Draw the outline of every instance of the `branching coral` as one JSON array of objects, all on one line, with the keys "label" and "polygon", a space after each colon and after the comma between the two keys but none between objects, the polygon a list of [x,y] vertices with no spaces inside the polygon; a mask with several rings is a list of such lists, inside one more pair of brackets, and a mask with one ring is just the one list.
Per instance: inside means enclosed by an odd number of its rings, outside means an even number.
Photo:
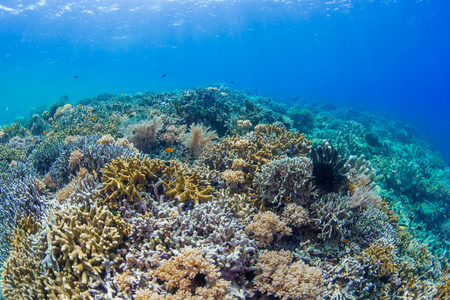
[{"label": "branching coral", "polygon": [[397,264],[395,261],[395,256],[394,245],[380,241],[370,244],[370,248],[365,249],[359,258],[367,267],[370,275],[378,277],[388,276],[392,276],[397,273],[398,269]]},{"label": "branching coral", "polygon": [[87,299],[91,297],[87,289],[99,286],[100,276],[103,269],[102,262],[115,258],[114,250],[122,241],[124,235],[123,224],[106,207],[100,207],[84,204],[82,208],[77,206],[68,211],[55,212],[55,221],[48,230],[47,237],[48,250],[42,264],[46,266],[47,272],[44,280],[49,299]]},{"label": "branching coral", "polygon": [[318,237],[325,241],[334,239],[335,241],[342,240],[348,237],[350,232],[348,227],[351,223],[352,217],[352,213],[343,199],[335,194],[329,194],[310,205],[310,210],[313,216],[312,220],[320,231]]},{"label": "branching coral", "polygon": [[283,235],[291,235],[292,231],[291,228],[287,227],[285,222],[281,221],[277,215],[272,212],[265,212],[263,213],[258,213],[254,218],[251,224],[247,225],[246,230],[247,233],[252,236],[256,239],[260,247],[266,247],[270,245],[274,240],[279,241]]},{"label": "branching coral", "polygon": [[312,162],[309,158],[303,157],[285,158],[271,161],[262,168],[256,175],[254,180],[254,184],[261,199],[260,208],[266,205],[279,206],[284,205],[292,200],[296,202],[303,202],[313,198],[317,195],[313,183],[313,178],[312,173],[313,167]]},{"label": "branching coral", "polygon": [[280,298],[283,300],[296,299],[307,299],[311,300],[323,299],[322,295],[325,291],[324,280],[321,270],[314,267],[309,267],[302,261],[291,263],[292,259],[292,255],[290,251],[265,251],[259,256],[257,266],[258,274],[255,279],[255,288],[260,292]]},{"label": "branching coral", "polygon": [[174,170],[170,176],[174,179],[169,179],[164,181],[163,184],[166,189],[166,195],[168,196],[177,198],[179,201],[184,202],[188,200],[194,201],[195,204],[199,204],[200,201],[209,201],[212,197],[212,186],[201,187],[199,183],[201,176],[196,172],[189,176],[185,175],[183,169],[182,171],[177,165]]},{"label": "branching coral", "polygon": [[174,300],[181,296],[187,297],[194,296],[198,296],[193,299],[226,299],[230,298],[227,289],[229,284],[224,280],[219,278],[220,274],[217,269],[202,256],[201,248],[196,248],[186,247],[182,249],[180,254],[172,259],[163,261],[159,267],[155,270],[155,274],[158,279],[164,281],[166,290],[174,290]]},{"label": "branching coral", "polygon": [[102,204],[108,203],[112,209],[118,209],[118,200],[122,199],[126,199],[130,201],[134,201],[141,198],[141,193],[146,191],[146,184],[157,176],[153,173],[159,173],[165,166],[163,162],[158,160],[149,161],[148,156],[146,156],[141,160],[137,154],[135,157],[126,159],[126,161],[123,157],[113,160],[102,169],[101,168],[102,175],[103,187],[97,197]]}]

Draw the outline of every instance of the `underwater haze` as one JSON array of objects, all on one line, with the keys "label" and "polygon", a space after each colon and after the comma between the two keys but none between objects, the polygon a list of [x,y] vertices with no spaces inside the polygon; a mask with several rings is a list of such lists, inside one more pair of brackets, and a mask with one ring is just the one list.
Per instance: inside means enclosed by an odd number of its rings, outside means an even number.
[{"label": "underwater haze", "polygon": [[225,83],[236,89],[248,88],[260,94],[277,98],[311,97],[363,105],[372,110],[381,109],[407,120],[436,145],[448,162],[450,158],[449,77],[450,29],[450,5],[445,1],[384,0],[223,1],[22,1],[4,0],[0,5],[0,115],[3,123],[9,123],[20,115],[27,116],[30,107],[51,103],[66,94],[72,102],[106,92],[115,93],[158,92],[213,83]]}]

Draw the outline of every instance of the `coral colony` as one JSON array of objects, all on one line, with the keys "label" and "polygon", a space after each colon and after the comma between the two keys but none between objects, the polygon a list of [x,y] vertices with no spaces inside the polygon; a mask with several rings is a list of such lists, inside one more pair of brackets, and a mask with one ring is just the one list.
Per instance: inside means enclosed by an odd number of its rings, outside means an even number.
[{"label": "coral colony", "polygon": [[124,95],[103,94],[71,105],[66,97],[46,108],[42,107],[31,112],[29,118],[0,128],[0,243],[1,288],[4,299],[81,299],[121,299],[125,300],[180,299],[448,299],[450,295],[450,265],[446,256],[449,245],[445,237],[450,235],[450,212],[447,204],[450,199],[450,172],[437,153],[407,125],[386,117],[352,111],[343,106],[319,104],[312,99],[305,99],[291,109],[270,99],[218,85],[168,93]]}]

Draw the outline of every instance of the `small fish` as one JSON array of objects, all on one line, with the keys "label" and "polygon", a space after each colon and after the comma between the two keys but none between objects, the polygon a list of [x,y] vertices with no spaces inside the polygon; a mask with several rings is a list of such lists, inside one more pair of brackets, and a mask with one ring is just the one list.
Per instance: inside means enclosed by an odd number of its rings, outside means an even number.
[{"label": "small fish", "polygon": [[132,133],[135,134],[136,133],[133,129]]},{"label": "small fish", "polygon": [[74,75],[74,79],[78,79],[79,77],[79,75]]},{"label": "small fish", "polygon": [[292,199],[288,196],[286,196],[285,201],[285,202],[289,204],[291,200]]},{"label": "small fish", "polygon": [[44,136],[45,135],[48,134],[48,131],[43,131]]},{"label": "small fish", "polygon": [[97,117],[95,115],[93,118],[92,116],[92,120],[94,123],[97,119]]},{"label": "small fish", "polygon": [[82,104],[80,104],[76,107],[79,108],[83,107],[82,106]]},{"label": "small fish", "polygon": [[171,148],[167,148],[166,147],[165,152],[170,153],[172,153],[174,150]]},{"label": "small fish", "polygon": [[233,81],[229,81],[230,84],[235,84],[235,82]]},{"label": "small fish", "polygon": [[86,116],[84,119],[86,122],[89,118],[89,116]]},{"label": "small fish", "polygon": [[402,230],[406,230],[408,227],[404,225],[399,225],[399,228]]},{"label": "small fish", "polygon": [[167,75],[166,74],[162,74],[162,78],[165,78]]},{"label": "small fish", "polygon": [[125,93],[121,93],[122,97],[124,94]]},{"label": "small fish", "polygon": [[126,113],[130,113],[132,111],[128,110],[127,109]]},{"label": "small fish", "polygon": [[350,241],[347,239],[342,239],[344,240],[339,240],[338,243],[347,243]]},{"label": "small fish", "polygon": [[146,142],[148,140],[144,138],[144,139],[141,140],[144,142]]},{"label": "small fish", "polygon": [[167,166],[171,166],[171,163],[169,162],[165,162],[166,167]]}]

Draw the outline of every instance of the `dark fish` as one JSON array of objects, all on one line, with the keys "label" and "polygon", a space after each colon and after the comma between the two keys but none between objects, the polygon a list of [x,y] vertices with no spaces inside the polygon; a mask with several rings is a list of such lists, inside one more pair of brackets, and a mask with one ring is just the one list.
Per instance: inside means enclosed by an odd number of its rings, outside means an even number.
[{"label": "dark fish", "polygon": [[165,78],[167,75],[166,74],[162,74],[162,78]]},{"label": "dark fish", "polygon": [[167,166],[171,166],[171,163],[169,162],[165,162],[166,167]]},{"label": "dark fish", "polygon": [[233,81],[229,81],[230,84],[235,84],[235,82]]},{"label": "dark fish", "polygon": [[74,75],[74,79],[78,79],[79,77],[79,75]]},{"label": "dark fish", "polygon": [[142,139],[143,142],[147,141],[147,139],[143,138],[145,139]]}]

